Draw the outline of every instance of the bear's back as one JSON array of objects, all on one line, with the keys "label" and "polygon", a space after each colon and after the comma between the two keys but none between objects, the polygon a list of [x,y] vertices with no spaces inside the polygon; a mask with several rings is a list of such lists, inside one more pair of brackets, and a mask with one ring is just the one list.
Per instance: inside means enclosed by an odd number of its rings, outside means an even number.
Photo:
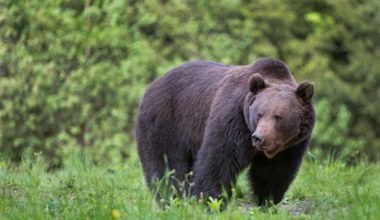
[{"label": "bear's back", "polygon": [[203,82],[207,82],[208,86],[213,84],[218,83],[225,77],[226,73],[232,68],[234,68],[234,66],[208,61],[195,61],[193,62],[189,62],[182,65],[171,70],[166,74],[162,77],[169,81],[173,84],[184,83],[184,86],[191,84],[200,84]]},{"label": "bear's back", "polygon": [[153,82],[147,90],[146,95],[149,95],[150,91],[154,91],[155,94],[166,94],[165,96],[177,97],[184,101],[188,98],[191,99],[198,99],[201,97],[206,100],[208,96],[212,96],[221,85],[226,75],[228,75],[231,70],[234,66],[227,65],[219,63],[207,61],[197,61],[186,63],[171,70],[167,73]]},{"label": "bear's back", "polygon": [[293,87],[297,87],[297,84],[289,69],[285,63],[279,60],[277,60],[269,58],[261,58],[263,59],[258,59],[255,63],[251,64],[249,68],[250,68],[251,72],[258,73],[263,76],[263,77],[266,81],[270,83],[283,84],[287,84]]}]

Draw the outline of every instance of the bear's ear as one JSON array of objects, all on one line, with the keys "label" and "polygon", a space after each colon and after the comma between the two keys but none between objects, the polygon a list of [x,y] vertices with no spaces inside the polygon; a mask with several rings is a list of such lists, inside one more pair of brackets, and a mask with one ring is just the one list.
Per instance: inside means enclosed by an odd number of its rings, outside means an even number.
[{"label": "bear's ear", "polygon": [[248,85],[249,90],[254,94],[256,94],[261,90],[265,88],[266,86],[265,82],[263,78],[259,73],[255,73],[249,78]]},{"label": "bear's ear", "polygon": [[307,102],[311,100],[314,94],[314,87],[313,83],[312,83],[308,81],[305,81],[298,85],[296,92],[296,95],[301,98],[304,102]]}]

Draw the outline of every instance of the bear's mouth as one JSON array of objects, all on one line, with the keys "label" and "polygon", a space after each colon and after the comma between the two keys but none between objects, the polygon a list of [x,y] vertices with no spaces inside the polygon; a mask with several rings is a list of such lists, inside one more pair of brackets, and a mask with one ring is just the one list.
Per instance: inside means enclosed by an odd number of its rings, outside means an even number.
[{"label": "bear's mouth", "polygon": [[270,149],[272,150],[276,147],[271,146],[271,144],[264,141],[259,142],[254,140],[252,140],[252,144],[257,150],[262,151],[266,151]]},{"label": "bear's mouth", "polygon": [[279,153],[281,148],[279,147],[271,146],[262,144],[260,145],[255,144],[257,145],[253,145],[257,148],[256,149],[264,153],[267,158],[270,159],[271,159]]},{"label": "bear's mouth", "polygon": [[265,151],[269,148],[268,147],[261,144],[255,144],[257,145],[253,144],[253,146],[255,146],[257,150],[261,151]]}]

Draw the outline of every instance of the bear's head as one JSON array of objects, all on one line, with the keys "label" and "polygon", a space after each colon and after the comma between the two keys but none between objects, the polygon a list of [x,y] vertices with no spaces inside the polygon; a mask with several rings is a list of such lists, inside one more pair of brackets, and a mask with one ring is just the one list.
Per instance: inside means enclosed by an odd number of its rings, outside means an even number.
[{"label": "bear's head", "polygon": [[311,118],[309,108],[314,92],[313,84],[307,81],[300,84],[295,88],[286,84],[273,84],[267,83],[261,75],[256,72],[249,80],[248,86],[252,96],[252,100],[249,106],[247,118],[252,137],[252,145],[260,151],[263,151],[267,158],[272,158],[280,152],[306,138],[311,132],[312,126],[307,127],[309,123],[314,124],[309,120],[314,120],[313,115]]}]

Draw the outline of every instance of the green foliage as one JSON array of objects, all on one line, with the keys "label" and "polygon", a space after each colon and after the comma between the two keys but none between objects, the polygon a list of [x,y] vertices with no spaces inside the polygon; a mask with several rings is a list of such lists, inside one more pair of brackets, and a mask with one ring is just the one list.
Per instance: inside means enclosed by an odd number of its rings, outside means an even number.
[{"label": "green foliage", "polygon": [[10,163],[0,159],[0,219],[138,219],[332,219],[378,219],[380,215],[379,206],[380,166],[366,163],[361,163],[354,167],[350,167],[340,162],[334,162],[325,164],[305,162],[297,178],[287,193],[283,203],[269,208],[262,209],[252,203],[248,187],[240,181],[238,182],[244,193],[244,198],[233,197],[225,210],[219,213],[220,202],[216,199],[209,205],[215,208],[215,212],[211,212],[201,203],[196,202],[194,198],[174,199],[163,209],[158,206],[153,195],[146,186],[141,171],[137,156],[135,151],[131,151],[131,157],[126,163],[122,164],[95,166],[91,154],[86,150],[77,149],[66,156],[64,160],[65,168],[48,172],[45,158],[40,154],[31,154],[25,157],[17,168]]},{"label": "green foliage", "polygon": [[[30,148],[36,151],[42,151],[50,157],[53,164],[58,163],[59,156],[64,155],[67,148],[78,147],[91,147],[96,155],[95,159],[99,162],[110,160],[121,161],[127,154],[128,147],[132,142],[133,121],[138,103],[146,83],[142,74],[148,72],[143,68],[133,71],[134,66],[144,66],[145,61],[127,57],[127,50],[136,46],[127,44],[122,40],[128,37],[128,29],[124,30],[113,11],[119,7],[116,3],[85,5],[80,9],[55,1],[9,1],[4,4],[8,7],[1,7],[1,15],[0,21],[2,25],[0,66],[3,74],[0,79],[0,108],[1,128],[0,144],[3,151],[18,160],[26,149]],[[13,19],[20,16],[18,20]]]},{"label": "green foliage", "polygon": [[79,147],[92,149],[93,158],[99,163],[110,161],[119,162],[125,159],[133,142],[133,124],[139,101],[146,87],[149,83],[175,66],[190,60],[206,59],[238,65],[244,65],[252,62],[257,58],[265,56],[277,57],[286,61],[298,80],[310,80],[315,82],[318,122],[313,142],[314,147],[330,154],[334,150],[334,158],[350,159],[360,151],[360,155],[366,153],[370,159],[378,159],[380,150],[380,109],[380,82],[379,61],[380,17],[379,12],[380,2],[376,0],[363,1],[355,0],[320,1],[232,0],[207,1],[177,0],[125,1],[69,0],[2,0],[0,5],[0,152],[15,160],[20,160],[23,153],[28,149],[48,156],[50,164],[57,165],[70,149]]},{"label": "green foliage", "polygon": [[360,159],[364,159],[360,150],[364,148],[364,142],[363,138],[352,138],[349,134],[349,124],[352,117],[346,106],[343,105],[338,108],[336,112],[332,111],[331,105],[327,99],[321,99],[316,105],[316,110],[319,114],[317,122],[315,126],[314,136],[318,138],[314,138],[312,146],[317,146],[320,148],[313,147],[312,149],[314,153],[321,154],[320,158],[326,158],[326,156],[332,159],[341,159],[353,163],[360,161]]}]

